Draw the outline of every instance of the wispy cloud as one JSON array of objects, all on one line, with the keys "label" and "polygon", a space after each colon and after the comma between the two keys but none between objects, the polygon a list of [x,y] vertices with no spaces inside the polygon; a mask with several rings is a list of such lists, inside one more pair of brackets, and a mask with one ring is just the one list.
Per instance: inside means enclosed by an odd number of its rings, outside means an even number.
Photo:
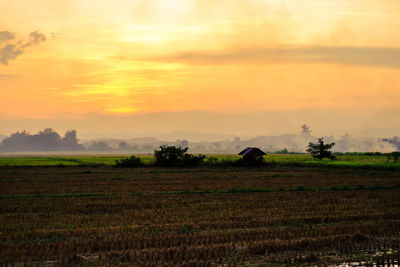
[{"label": "wispy cloud", "polygon": [[15,34],[11,32],[7,31],[0,31],[0,43],[5,42],[11,40],[15,38]]},{"label": "wispy cloud", "polygon": [[12,60],[16,58],[24,52],[23,50],[18,47],[14,44],[9,44],[0,49],[0,63],[5,64],[3,65],[8,65],[8,61]]},{"label": "wispy cloud", "polygon": [[2,47],[0,49],[0,63],[4,65],[8,65],[8,61],[16,59],[20,55],[24,53],[24,49],[30,47],[36,46],[42,42],[46,41],[46,36],[38,31],[31,32],[29,36],[29,40],[26,42],[21,42],[21,41],[14,43],[8,43],[12,40],[14,41],[15,37],[15,33],[7,31],[0,31],[0,43],[7,43]]},{"label": "wispy cloud", "polygon": [[29,36],[29,41],[23,45],[22,44],[22,48],[35,46],[41,43],[46,41],[46,36],[38,31],[33,31],[35,32],[31,32]]},{"label": "wispy cloud", "polygon": [[275,48],[257,48],[235,49],[220,51],[197,52],[197,51],[178,53],[157,58],[156,60],[176,62],[180,62],[190,64],[198,64],[209,65],[220,64],[234,64],[250,62],[255,63],[328,63],[352,65],[375,67],[400,68],[400,48],[372,47],[362,47],[312,46],[310,47],[297,47]]}]

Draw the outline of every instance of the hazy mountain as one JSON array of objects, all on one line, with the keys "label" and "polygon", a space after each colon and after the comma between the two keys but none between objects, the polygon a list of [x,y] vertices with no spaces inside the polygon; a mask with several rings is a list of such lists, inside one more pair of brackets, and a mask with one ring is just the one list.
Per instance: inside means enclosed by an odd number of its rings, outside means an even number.
[{"label": "hazy mountain", "polygon": [[[161,145],[169,145],[185,147],[189,147],[191,152],[206,153],[237,153],[247,147],[258,147],[269,153],[283,150],[285,149],[291,152],[305,152],[308,142],[315,142],[320,135],[311,135],[312,131],[307,135],[300,133],[294,134],[266,135],[262,135],[254,137],[238,136],[218,134],[212,135],[207,140],[207,134],[198,132],[182,131],[166,133],[160,138],[149,136],[130,138],[108,138],[106,137],[89,139],[79,144],[79,140],[76,135],[77,131],[69,131],[74,133],[73,138],[62,137],[51,129],[46,129],[49,131],[42,131],[35,135],[31,135],[26,131],[18,133],[12,138],[7,138],[4,142],[1,142],[6,136],[0,134],[0,148],[3,152],[9,151],[93,151],[135,153],[151,153]],[[345,134],[338,137],[333,135],[324,137],[327,142],[335,142],[336,146],[332,150],[339,152],[390,152],[398,150],[398,137],[385,136],[384,138],[366,137],[354,136],[350,134]],[[54,137],[50,140],[48,137]],[[49,147],[53,143],[53,146]]]},{"label": "hazy mountain", "polygon": [[152,137],[142,137],[138,138],[124,139],[108,138],[102,137],[104,138],[97,138],[89,140],[83,142],[83,145],[88,148],[89,147],[94,143],[103,141],[107,143],[110,147],[115,149],[119,148],[121,142],[125,142],[128,146],[133,146],[137,145],[144,146],[148,145],[157,147],[160,144],[164,142]]},{"label": "hazy mountain", "polygon": [[244,147],[252,146],[261,147],[269,151],[275,151],[280,150],[285,148],[290,151],[303,152],[307,146],[308,142],[304,137],[300,135],[290,134],[283,134],[285,135],[273,136],[260,136],[246,140],[244,140],[241,142]]},{"label": "hazy mountain", "polygon": [[143,137],[141,138],[135,138],[124,140],[128,143],[133,144],[138,144],[151,143],[155,143],[160,142],[159,140],[153,137]]},{"label": "hazy mountain", "polygon": [[153,133],[150,135],[161,140],[174,141],[178,139],[185,140],[189,140],[193,142],[217,141],[229,139],[231,139],[235,137],[235,135],[231,134],[223,134],[207,132],[191,131],[172,131],[174,132],[160,133]]},{"label": "hazy mountain", "polygon": [[112,139],[129,139],[149,136],[161,140],[172,141],[178,139],[186,139],[192,141],[215,141],[230,139],[236,136],[247,138],[258,136],[277,136],[289,133],[296,134],[300,133],[300,126],[305,123],[311,126],[312,131],[315,136],[328,136],[332,135],[339,137],[347,133],[357,136],[362,136],[374,138],[395,136],[400,134],[400,109],[373,110],[343,109],[332,110],[324,109],[314,110],[280,110],[230,114],[226,113],[192,111],[182,112],[165,112],[119,116],[103,114],[89,114],[78,116],[58,114],[56,118],[30,119],[0,119],[3,134],[10,134],[16,131],[27,130],[34,132],[47,127],[52,127],[61,133],[69,129],[74,129],[78,131],[80,140],[88,140],[101,137]]}]

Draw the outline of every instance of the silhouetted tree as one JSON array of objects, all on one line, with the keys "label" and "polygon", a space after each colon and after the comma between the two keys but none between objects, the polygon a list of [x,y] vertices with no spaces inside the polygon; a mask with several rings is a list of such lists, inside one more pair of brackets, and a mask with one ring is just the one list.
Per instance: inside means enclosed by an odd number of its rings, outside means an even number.
[{"label": "silhouetted tree", "polygon": [[318,141],[318,143],[314,143],[310,142],[306,150],[307,152],[311,153],[312,157],[317,159],[321,160],[324,158],[329,158],[327,159],[335,160],[336,158],[332,153],[330,150],[332,149],[335,144],[336,143],[333,143],[325,144],[323,138],[319,138]]},{"label": "silhouetted tree", "polygon": [[82,144],[79,144],[79,140],[77,138],[77,131],[75,130],[70,130],[66,132],[64,136],[61,140],[61,148],[64,150],[83,150],[84,148]]},{"label": "silhouetted tree", "polygon": [[7,151],[45,151],[68,150],[80,150],[84,149],[82,145],[78,143],[77,134],[75,130],[71,130],[66,132],[65,136],[61,139],[60,135],[51,128],[46,128],[34,135],[29,134],[29,132],[25,131],[13,133],[10,137],[4,139],[1,144],[2,150]]},{"label": "silhouetted tree", "polygon": [[6,151],[16,151],[31,150],[27,147],[29,146],[29,139],[31,136],[28,132],[24,130],[24,131],[11,134],[11,136],[6,138],[2,141],[2,149]]},{"label": "silhouetted tree", "polygon": [[61,138],[60,135],[51,128],[45,128],[45,129],[41,131],[37,134],[32,136],[33,140],[34,150],[38,150],[49,151],[58,150],[60,147],[61,142]]}]

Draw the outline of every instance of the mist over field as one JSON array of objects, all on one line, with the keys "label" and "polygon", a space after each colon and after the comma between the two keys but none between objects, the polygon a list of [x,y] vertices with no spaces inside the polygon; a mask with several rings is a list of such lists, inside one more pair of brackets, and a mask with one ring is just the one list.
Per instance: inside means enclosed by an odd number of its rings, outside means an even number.
[{"label": "mist over field", "polygon": [[[260,111],[238,112],[231,110],[227,112],[188,111],[180,112],[165,112],[125,115],[118,115],[94,113],[79,115],[73,115],[67,113],[52,115],[42,118],[10,118],[4,117],[0,118],[0,134],[9,135],[16,131],[28,130],[34,133],[49,126],[62,132],[71,129],[77,129],[81,139],[89,139],[101,137],[127,138],[149,136],[164,139],[189,138],[194,141],[216,141],[220,139],[238,136],[243,137],[253,137],[263,135],[275,135],[297,133],[302,124],[311,125],[313,133],[317,136],[327,136],[331,135],[340,136],[348,133],[355,136],[374,137],[386,137],[400,134],[400,109],[349,109],[324,109]],[[184,133],[181,137],[177,132]],[[186,135],[191,132],[192,136]]]},{"label": "mist over field", "polygon": [[[390,152],[399,150],[400,121],[396,115],[397,110],[374,111],[356,110],[339,110],[335,111],[325,110],[278,111],[245,113],[219,113],[194,111],[190,112],[169,112],[123,116],[116,116],[100,114],[90,114],[78,117],[66,115],[57,118],[37,119],[2,120],[2,128],[0,134],[0,153],[31,152],[47,151],[52,153],[70,151],[82,153],[151,153],[161,145],[172,145],[184,147],[188,146],[191,151],[206,153],[238,153],[241,149],[251,146],[258,147],[269,153],[278,152],[305,152],[308,142],[314,142],[320,137],[324,137],[327,141],[337,143],[333,150],[337,152]],[[310,131],[305,135],[302,125],[308,125]]]}]

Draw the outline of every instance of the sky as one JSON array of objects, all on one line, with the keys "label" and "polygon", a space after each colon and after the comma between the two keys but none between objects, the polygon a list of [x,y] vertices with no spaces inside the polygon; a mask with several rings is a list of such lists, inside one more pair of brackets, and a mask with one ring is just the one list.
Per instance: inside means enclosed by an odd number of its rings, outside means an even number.
[{"label": "sky", "polygon": [[[400,133],[400,121],[395,115],[400,109],[400,2],[396,0],[229,0],[222,1],[202,0],[101,0],[92,1],[72,0],[0,0],[0,134],[8,134],[17,130],[37,130],[44,127],[57,127],[61,130],[73,128],[87,132],[103,133],[190,130],[196,131],[230,133],[242,125],[241,134],[264,134],[299,128],[302,123],[310,123],[324,135],[339,130],[392,129],[386,134]],[[160,123],[175,120],[177,113],[180,123]],[[263,115],[269,118],[262,122]]]}]

